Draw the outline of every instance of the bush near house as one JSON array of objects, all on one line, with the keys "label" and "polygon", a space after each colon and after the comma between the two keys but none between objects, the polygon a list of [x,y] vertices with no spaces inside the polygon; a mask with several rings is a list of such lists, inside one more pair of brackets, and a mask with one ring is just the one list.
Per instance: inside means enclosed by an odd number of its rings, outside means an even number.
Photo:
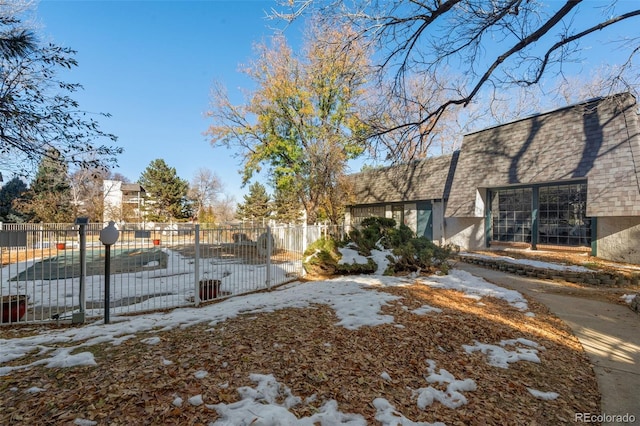
[{"label": "bush near house", "polygon": [[[453,254],[457,252],[457,247],[450,245],[440,246],[423,237],[416,237],[412,230],[402,223],[397,229],[395,219],[379,217],[371,217],[363,220],[360,229],[353,229],[345,240],[339,241],[332,239],[320,239],[310,246],[305,253],[304,268],[309,273],[324,276],[338,274],[363,274],[374,273],[378,266],[371,257],[372,250],[388,251],[390,262],[384,274],[388,275],[408,273],[448,273],[450,266],[448,261]],[[341,256],[339,249],[348,245],[358,250],[361,255],[367,257],[367,263],[343,264],[339,263]]]}]

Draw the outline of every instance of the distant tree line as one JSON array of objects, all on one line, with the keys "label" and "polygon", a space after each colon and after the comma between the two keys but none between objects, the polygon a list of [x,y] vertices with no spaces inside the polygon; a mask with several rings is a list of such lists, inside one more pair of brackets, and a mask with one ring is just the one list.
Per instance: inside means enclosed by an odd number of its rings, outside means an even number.
[{"label": "distant tree line", "polygon": [[[178,176],[175,168],[170,166],[162,159],[154,159],[142,173],[137,182],[146,191],[146,198],[139,211],[134,211],[134,207],[123,205],[119,212],[109,211],[109,216],[125,222],[149,221],[154,222],[191,221],[220,224],[235,221],[258,223],[270,220],[287,223],[300,222],[303,209],[292,194],[276,191],[272,199],[263,185],[257,182],[251,185],[242,203],[236,205],[233,197],[226,194],[220,178],[209,169],[199,169],[190,182]],[[55,160],[57,153],[51,151],[39,164],[36,175],[27,185],[21,177],[14,177],[0,188],[0,221],[12,223],[30,222],[61,223],[71,223],[78,217],[88,217],[91,222],[102,222],[105,211],[105,180],[131,183],[127,177],[104,169],[79,169],[71,174],[65,163]]]}]

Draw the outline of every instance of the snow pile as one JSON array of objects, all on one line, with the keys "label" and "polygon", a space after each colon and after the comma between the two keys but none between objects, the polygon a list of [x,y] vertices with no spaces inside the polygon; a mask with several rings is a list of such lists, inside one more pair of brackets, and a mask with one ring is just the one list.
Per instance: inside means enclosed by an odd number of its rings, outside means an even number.
[{"label": "snow pile", "polygon": [[425,377],[428,383],[447,384],[446,392],[431,386],[414,391],[414,395],[417,396],[417,404],[419,408],[423,410],[437,401],[450,408],[454,409],[466,404],[468,399],[460,392],[465,391],[475,391],[477,388],[476,383],[471,379],[458,380],[450,373],[444,369],[440,369],[437,374],[435,370],[435,361],[427,359],[429,376]]},{"label": "snow pile", "polygon": [[[499,345],[483,344],[476,341],[474,345],[463,345],[464,350],[468,353],[472,353],[478,351],[487,355],[487,361],[489,365],[501,368],[508,368],[509,364],[520,361],[527,361],[540,363],[540,359],[537,355],[539,350],[544,350],[545,348],[535,342],[523,338],[500,341]],[[508,350],[504,348],[507,346],[513,346],[516,350]]]}]

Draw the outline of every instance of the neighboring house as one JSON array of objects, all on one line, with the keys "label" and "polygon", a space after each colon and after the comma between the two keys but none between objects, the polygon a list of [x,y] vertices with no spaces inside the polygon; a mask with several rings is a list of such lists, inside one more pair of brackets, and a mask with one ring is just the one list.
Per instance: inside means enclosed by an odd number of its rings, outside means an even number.
[{"label": "neighboring house", "polygon": [[135,183],[126,183],[115,180],[103,180],[104,202],[104,215],[103,220],[105,223],[111,220],[118,222],[143,222],[142,212],[145,202],[146,191],[143,187]]},{"label": "neighboring house", "polygon": [[512,247],[587,251],[601,258],[640,264],[640,129],[636,100],[631,94],[625,93],[592,100],[465,135],[460,151],[452,155],[432,158],[419,162],[353,175],[356,201],[348,210],[346,222],[356,226],[366,215],[393,217],[409,226],[419,234],[441,243],[453,243],[467,250]]}]

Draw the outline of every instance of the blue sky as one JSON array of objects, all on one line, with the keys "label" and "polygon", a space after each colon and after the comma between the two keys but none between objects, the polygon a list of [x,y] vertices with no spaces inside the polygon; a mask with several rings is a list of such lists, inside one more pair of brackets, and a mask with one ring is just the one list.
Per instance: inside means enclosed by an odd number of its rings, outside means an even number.
[{"label": "blue sky", "polygon": [[[252,84],[238,71],[239,65],[252,59],[252,44],[272,34],[276,22],[265,19],[265,14],[274,4],[273,0],[195,1],[77,1],[43,0],[38,4],[36,15],[42,39],[75,49],[79,65],[64,76],[65,81],[81,83],[85,89],[73,95],[85,111],[111,113],[112,117],[100,120],[102,129],[118,136],[118,143],[126,150],[118,159],[119,167],[115,170],[135,182],[153,159],[162,158],[169,166],[174,167],[181,178],[191,181],[199,168],[208,168],[220,176],[227,194],[235,195],[238,202],[248,188],[240,189],[239,162],[226,148],[212,148],[203,134],[209,124],[204,113],[208,110],[210,89],[214,80],[221,80],[232,94],[238,87],[247,88]],[[300,32],[292,27],[286,29],[287,37],[297,38]]]},{"label": "blue sky", "polygon": [[[126,0],[98,1],[40,0],[34,13],[42,40],[75,49],[79,65],[62,77],[67,81],[82,84],[85,89],[73,95],[85,111],[111,113],[112,117],[99,120],[103,130],[118,135],[118,144],[126,150],[119,158],[119,167],[115,170],[135,182],[153,159],[162,158],[184,179],[191,181],[199,168],[209,168],[221,178],[226,194],[234,195],[239,203],[248,188],[241,188],[240,164],[230,151],[221,147],[213,149],[203,134],[209,123],[204,113],[209,109],[209,92],[214,80],[223,81],[236,104],[240,102],[239,88],[251,88],[251,81],[239,72],[239,66],[250,61],[253,56],[252,45],[273,34],[273,28],[283,24],[265,19],[266,12],[275,4],[274,0],[231,0],[170,1],[164,0],[130,1]],[[584,43],[583,63],[573,68],[578,73],[586,74],[604,61],[615,61],[611,46],[603,42],[613,37],[609,31],[600,38],[592,37]],[[590,0],[581,6],[587,14],[581,14],[581,19],[599,19],[601,0]],[[638,18],[618,27],[616,32],[635,37]],[[293,45],[300,39],[302,23],[286,29],[285,35]],[[626,9],[635,8],[632,0],[622,3]]]}]

